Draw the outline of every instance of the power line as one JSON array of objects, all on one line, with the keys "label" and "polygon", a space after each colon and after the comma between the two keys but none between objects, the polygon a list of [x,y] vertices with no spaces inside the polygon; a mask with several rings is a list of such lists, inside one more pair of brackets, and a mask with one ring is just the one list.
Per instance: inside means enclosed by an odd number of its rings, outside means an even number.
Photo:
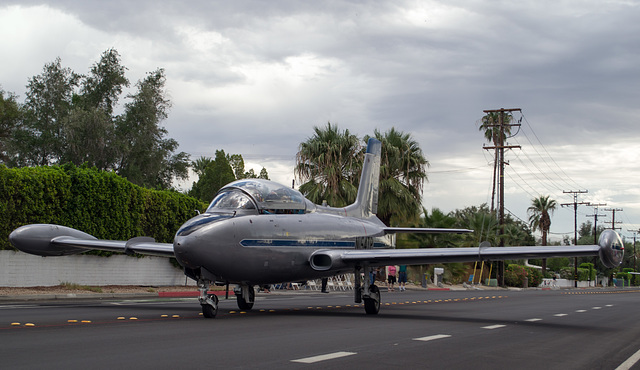
[{"label": "power line", "polygon": [[[578,184],[566,174],[566,173],[557,163],[550,154],[546,148],[542,143],[535,132],[525,116],[524,117],[524,113],[522,117],[525,122],[527,126],[531,131],[534,136],[549,158],[561,172],[562,172],[563,176],[558,176],[561,180],[568,179],[574,184],[572,185],[565,181],[570,188],[575,186],[576,184],[576,188],[585,188]],[[552,167],[545,162],[550,169]],[[527,136],[525,132],[525,138]],[[544,157],[540,156],[542,157],[544,162]],[[535,145],[534,148],[535,150]]]}]

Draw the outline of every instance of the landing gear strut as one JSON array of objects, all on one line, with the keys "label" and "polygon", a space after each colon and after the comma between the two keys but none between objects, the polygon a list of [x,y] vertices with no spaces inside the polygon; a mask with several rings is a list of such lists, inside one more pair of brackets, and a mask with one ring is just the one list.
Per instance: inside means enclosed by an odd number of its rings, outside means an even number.
[{"label": "landing gear strut", "polygon": [[238,308],[242,310],[251,310],[253,307],[255,299],[255,291],[253,286],[245,284],[242,284],[233,290],[236,296]]},{"label": "landing gear strut", "polygon": [[214,294],[207,294],[212,281],[201,279],[197,282],[199,293],[198,299],[202,309],[203,316],[206,318],[215,318],[218,310],[218,305],[219,301],[217,296]]},{"label": "landing gear strut", "polygon": [[355,291],[355,303],[361,303],[363,299],[364,301],[365,312],[370,315],[378,314],[380,307],[381,295],[378,287],[374,284],[376,280],[372,281],[372,269],[365,265],[362,270],[365,272],[364,280],[364,284],[360,285],[360,269],[356,267],[355,274],[356,278]]}]

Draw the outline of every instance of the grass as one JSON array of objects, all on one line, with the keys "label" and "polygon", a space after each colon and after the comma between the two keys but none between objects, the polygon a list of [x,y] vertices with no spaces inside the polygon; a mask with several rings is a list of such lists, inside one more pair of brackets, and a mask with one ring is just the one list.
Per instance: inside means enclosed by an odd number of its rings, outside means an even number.
[{"label": "grass", "polygon": [[79,284],[66,282],[62,282],[61,285],[63,287],[70,290],[84,290],[93,292],[97,293],[101,293],[103,292],[102,288],[98,287],[81,285]]}]

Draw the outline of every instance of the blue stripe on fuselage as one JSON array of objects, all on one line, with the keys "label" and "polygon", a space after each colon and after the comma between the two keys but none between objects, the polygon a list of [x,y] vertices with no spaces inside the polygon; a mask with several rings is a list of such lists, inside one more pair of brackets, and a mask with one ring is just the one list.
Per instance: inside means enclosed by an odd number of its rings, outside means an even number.
[{"label": "blue stripe on fuselage", "polygon": [[314,241],[312,240],[303,240],[281,239],[245,239],[240,242],[240,244],[245,247],[304,247],[327,248],[355,248],[355,241],[341,241],[319,240]]}]

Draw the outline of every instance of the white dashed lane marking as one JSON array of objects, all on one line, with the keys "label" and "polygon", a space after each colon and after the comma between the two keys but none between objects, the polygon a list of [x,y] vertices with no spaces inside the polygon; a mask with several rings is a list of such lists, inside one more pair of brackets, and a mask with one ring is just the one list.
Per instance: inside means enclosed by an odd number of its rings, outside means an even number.
[{"label": "white dashed lane marking", "polygon": [[441,334],[437,334],[439,335],[434,335],[423,337],[417,338],[413,338],[413,340],[420,341],[429,341],[434,340],[447,338],[451,337],[451,335]]},{"label": "white dashed lane marking", "polygon": [[[342,351],[293,360],[291,362],[310,364],[349,356],[358,354],[355,352],[348,352]],[[425,342],[448,338],[452,337],[452,335],[444,334],[437,334],[423,337],[415,338],[411,340]],[[620,369],[629,368],[624,365],[630,366],[628,363],[635,364],[640,356],[640,350],[625,363],[626,364],[621,365]],[[492,330],[506,327],[508,325],[499,324],[486,326],[481,328],[483,329]],[[527,322],[534,322],[541,321],[544,319],[538,318],[532,318],[524,320]],[[560,317],[569,316],[565,312],[552,315],[556,317]],[[581,313],[587,312],[587,310],[579,309],[574,312]],[[592,307],[593,310],[598,310],[603,307]],[[611,307],[614,305],[607,305],[604,307]]]},{"label": "white dashed lane marking", "polygon": [[334,359],[354,355],[358,353],[354,352],[344,352],[340,351],[342,352],[337,352],[321,355],[304,358],[293,360],[291,362],[303,363],[307,363],[307,364],[319,362]]},{"label": "white dashed lane marking", "polygon": [[502,325],[498,324],[499,325],[494,325],[482,327],[484,329],[492,330],[495,329],[506,327],[506,325]]}]

